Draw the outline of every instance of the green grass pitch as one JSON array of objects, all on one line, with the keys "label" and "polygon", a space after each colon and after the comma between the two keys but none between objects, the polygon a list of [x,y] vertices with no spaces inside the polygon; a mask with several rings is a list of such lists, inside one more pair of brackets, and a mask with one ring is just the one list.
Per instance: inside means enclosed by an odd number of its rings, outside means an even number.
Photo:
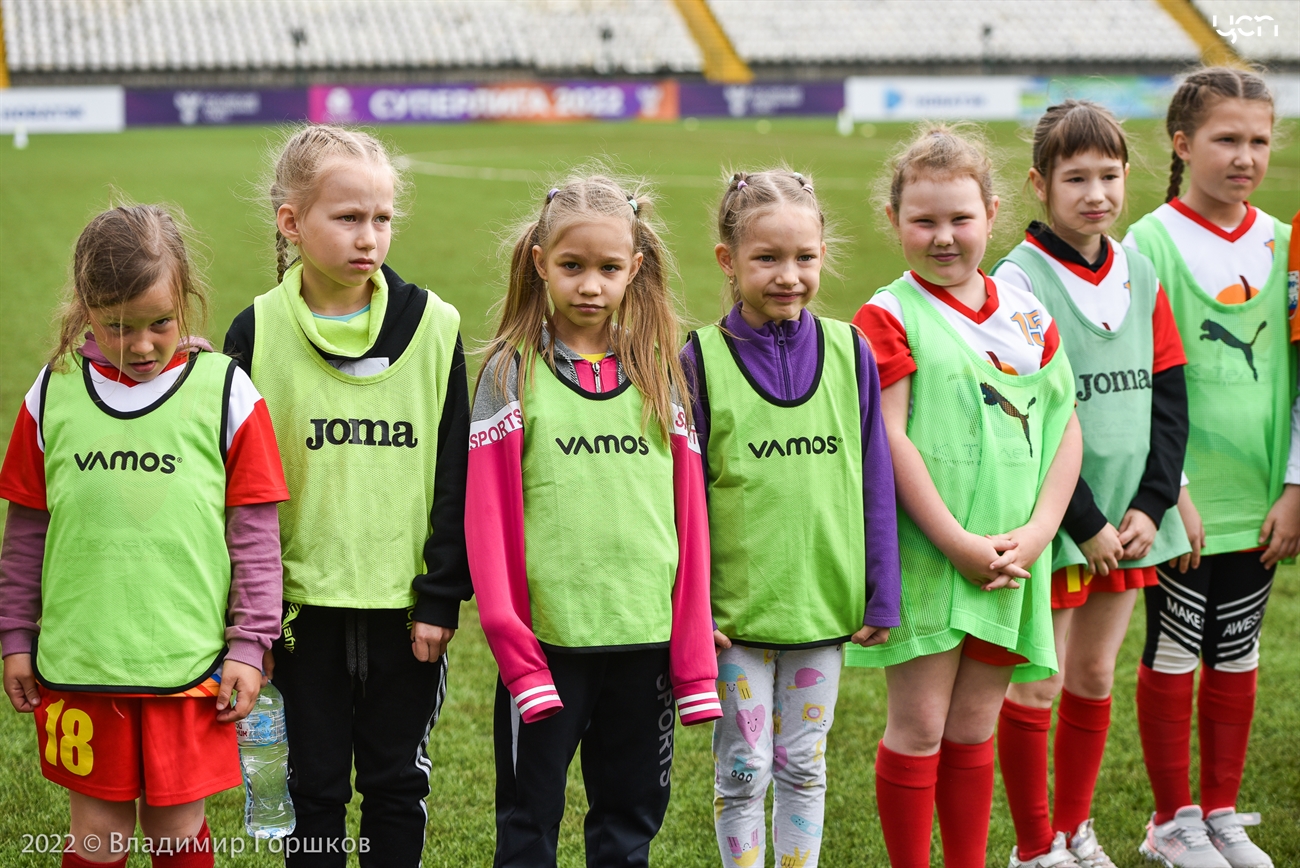
[{"label": "green grass pitch", "polygon": [[[898,276],[905,266],[866,191],[908,128],[885,124],[845,139],[828,119],[664,124],[480,125],[384,128],[383,136],[415,161],[410,217],[402,222],[388,261],[404,277],[431,288],[460,309],[467,343],[480,344],[492,330],[489,310],[503,287],[498,235],[516,219],[536,213],[551,176],[591,155],[604,155],[655,181],[681,277],[675,283],[692,326],[718,317],[722,282],[712,256],[712,217],[723,166],[754,169],[782,160],[811,175],[842,236],[838,277],[825,278],[817,309],[827,315],[848,319],[873,290]],[[6,267],[0,323],[0,445],[6,444],[15,413],[51,345],[54,311],[67,279],[72,247],[83,224],[118,193],[137,201],[163,201],[182,206],[204,243],[214,303],[207,334],[219,342],[232,317],[275,282],[268,208],[257,183],[279,130],[262,128],[132,130],[118,135],[34,136],[27,151],[14,151],[0,138],[0,247]],[[448,700],[430,743],[434,770],[425,864],[431,866],[489,865],[493,846],[493,770],[490,714],[496,670],[470,604],[452,648]],[[1300,754],[1295,734],[1300,731],[1300,594],[1295,567],[1281,570],[1265,628],[1258,710],[1240,807],[1264,813],[1256,838],[1280,866],[1300,864]],[[884,724],[886,693],[879,671],[846,670],[828,754],[829,784],[823,866],[887,865],[875,810],[873,758]],[[1140,604],[1119,664],[1111,737],[1094,807],[1102,842],[1121,867],[1143,864],[1135,852],[1152,802],[1140,755],[1133,705],[1135,669],[1142,633]],[[0,866],[57,865],[57,856],[24,854],[25,837],[67,831],[67,797],[39,774],[31,718],[0,710]],[[652,857],[659,866],[719,865],[712,829],[709,729],[678,730],[673,800]],[[985,265],[1011,246],[1034,210],[1020,186],[1029,159],[1021,128],[1001,123],[989,131],[1004,157],[1002,230]],[[1130,123],[1135,148],[1128,218],[1136,218],[1162,202],[1169,154],[1159,123]],[[1293,141],[1273,152],[1271,172],[1253,202],[1287,220],[1300,203],[1300,145]],[[561,836],[560,865],[583,865],[581,819],[585,805],[576,761]],[[242,791],[234,790],[210,799],[209,814],[215,837],[242,835]],[[988,862],[1002,866],[1015,839],[1000,784],[994,803]],[[220,858],[220,864],[274,866],[281,858],[264,853]],[[132,856],[131,868],[147,866],[146,856]],[[359,797],[349,813],[354,835]]]}]

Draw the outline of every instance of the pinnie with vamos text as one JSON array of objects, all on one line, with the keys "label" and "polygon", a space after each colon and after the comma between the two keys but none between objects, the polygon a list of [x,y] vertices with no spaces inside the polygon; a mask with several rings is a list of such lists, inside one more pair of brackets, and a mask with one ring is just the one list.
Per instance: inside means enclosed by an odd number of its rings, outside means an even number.
[{"label": "pinnie with vamos text", "polygon": [[[458,626],[459,606],[472,592],[465,555],[464,506],[468,424],[468,395],[457,311],[432,292],[407,282],[386,264],[404,181],[382,143],[367,134],[330,126],[309,126],[292,134],[281,149],[269,183],[279,284],[234,318],[225,347],[262,391],[279,437],[291,500],[281,508],[284,595],[283,632],[267,659],[266,670],[283,696],[295,830],[285,841],[286,865],[343,866],[346,808],[352,796],[352,769],[363,800],[359,832],[374,848],[370,858],[389,864],[417,865],[423,852],[430,782],[427,743],[446,693],[446,646]],[[323,840],[324,850],[306,846]]]},{"label": "pinnie with vamos text", "polygon": [[648,866],[651,843],[669,806],[675,710],[683,725],[703,724],[720,716],[709,612],[708,523],[700,458],[677,356],[678,320],[668,282],[671,267],[644,186],[600,171],[575,175],[550,190],[515,237],[501,319],[475,390],[466,516],[473,516],[468,551],[483,629],[499,668],[493,731],[496,754],[496,868],[554,868],[568,768],[578,746],[589,807],[585,822],[588,866]]},{"label": "pinnie with vamos text", "polygon": [[25,398],[0,473],[0,496],[9,501],[0,565],[0,626],[6,694],[18,712],[34,714],[42,774],[69,791],[70,844],[61,856],[64,868],[125,867],[128,855],[108,850],[112,841],[131,841],[137,825],[153,845],[153,868],[210,868],[214,863],[204,799],[242,782],[234,723],[248,714],[263,684],[262,659],[279,631],[281,572],[277,504],[289,499],[267,406],[245,373],[196,334],[206,310],[205,287],[190,261],[178,219],[157,205],[120,205],[99,215],[82,231],[74,253],[72,295],[63,308],[58,346]]}]

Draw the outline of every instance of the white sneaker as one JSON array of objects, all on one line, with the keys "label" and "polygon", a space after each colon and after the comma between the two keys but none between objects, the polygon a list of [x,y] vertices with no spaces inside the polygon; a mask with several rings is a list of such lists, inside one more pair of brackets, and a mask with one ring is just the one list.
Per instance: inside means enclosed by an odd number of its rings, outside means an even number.
[{"label": "white sneaker", "polygon": [[1146,837],[1138,849],[1141,855],[1168,868],[1233,868],[1210,842],[1200,806],[1192,805],[1180,808],[1173,819],[1158,826],[1154,824],[1154,815],[1147,825]]},{"label": "white sneaker", "polygon": [[1027,861],[1021,861],[1018,857],[1018,847],[1013,847],[1008,868],[1053,868],[1057,866],[1061,868],[1079,868],[1080,864],[1068,848],[1066,836],[1061,832],[1056,832],[1050,850],[1046,853]]},{"label": "white sneaker", "polygon": [[1274,868],[1271,857],[1251,841],[1243,826],[1260,824],[1260,813],[1237,813],[1232,807],[1211,811],[1205,818],[1210,841],[1233,868]]},{"label": "white sneaker", "polygon": [[1097,840],[1093,827],[1093,819],[1091,818],[1081,823],[1069,842],[1069,848],[1082,868],[1118,868],[1104,851]]}]

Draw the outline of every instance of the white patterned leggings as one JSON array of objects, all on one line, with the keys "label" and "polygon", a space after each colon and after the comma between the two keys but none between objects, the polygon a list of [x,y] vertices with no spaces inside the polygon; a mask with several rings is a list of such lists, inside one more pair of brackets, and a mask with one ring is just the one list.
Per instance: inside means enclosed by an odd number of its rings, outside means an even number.
[{"label": "white patterned leggings", "polygon": [[714,724],[715,791],[714,808],[716,833],[724,868],[761,868],[765,863],[765,832],[764,799],[770,783],[775,782],[772,828],[777,868],[816,868],[822,839],[826,782],[825,761],[826,739],[832,725],[842,662],[842,648],[838,645],[802,650],[780,651],[734,645],[719,655],[718,689],[724,716]]}]

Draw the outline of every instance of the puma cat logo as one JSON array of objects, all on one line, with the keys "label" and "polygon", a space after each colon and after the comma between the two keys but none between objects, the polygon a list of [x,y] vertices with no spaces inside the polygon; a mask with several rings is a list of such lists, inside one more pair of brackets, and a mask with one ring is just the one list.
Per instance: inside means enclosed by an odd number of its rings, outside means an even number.
[{"label": "puma cat logo", "polygon": [[1033,454],[1031,436],[1030,438],[1028,409],[1034,405],[1036,398],[1031,398],[1027,405],[1025,413],[1021,413],[1012,403],[989,384],[981,382],[980,386],[983,396],[984,404],[992,406],[997,406],[1006,414],[1020,421],[1029,447],[1031,458]]},{"label": "puma cat logo", "polygon": [[1200,340],[1220,341],[1229,346],[1242,351],[1256,381],[1258,381],[1258,374],[1253,362],[1253,346],[1261,331],[1267,326],[1267,321],[1262,321],[1257,328],[1254,336],[1249,343],[1245,343],[1233,335],[1223,326],[1207,318],[1201,325],[1202,332]]}]

